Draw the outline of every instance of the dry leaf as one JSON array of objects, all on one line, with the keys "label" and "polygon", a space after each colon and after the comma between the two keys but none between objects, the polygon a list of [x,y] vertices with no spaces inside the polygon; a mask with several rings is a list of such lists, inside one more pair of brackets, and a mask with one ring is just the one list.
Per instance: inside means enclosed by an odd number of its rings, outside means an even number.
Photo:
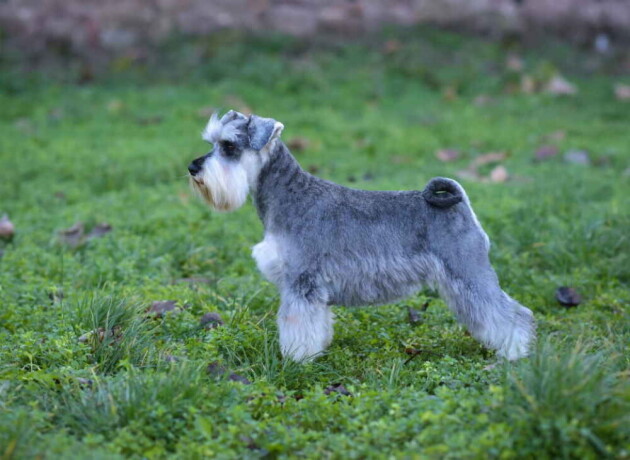
[{"label": "dry leaf", "polygon": [[93,228],[87,236],[87,239],[99,238],[102,237],[108,233],[112,231],[112,227],[110,224],[106,223],[100,223],[93,227]]},{"label": "dry leaf", "polygon": [[558,148],[554,146],[548,145],[540,146],[535,153],[535,160],[542,161],[552,157],[556,156],[558,152]]},{"label": "dry leaf", "polygon": [[630,101],[630,85],[629,85],[618,83],[619,84],[615,84],[614,89],[615,97],[620,101]]},{"label": "dry leaf", "polygon": [[80,246],[84,241],[84,226],[82,222],[77,222],[71,227],[67,229],[61,230],[59,233],[61,242],[73,248]]},{"label": "dry leaf", "polygon": [[504,152],[488,152],[490,153],[483,154],[476,157],[471,163],[471,168],[477,168],[481,166],[502,161],[507,158],[507,154]]},{"label": "dry leaf", "polygon": [[253,111],[249,105],[240,97],[235,95],[227,95],[224,99],[225,105],[230,108],[237,111],[242,113],[245,115],[250,115]]},{"label": "dry leaf", "polygon": [[493,182],[498,183],[502,183],[507,181],[509,177],[509,175],[507,169],[502,165],[498,165],[491,171],[490,176],[490,180]]},{"label": "dry leaf", "polygon": [[565,139],[566,137],[566,131],[561,130],[557,130],[550,133],[543,137],[547,140],[550,141],[561,141]]},{"label": "dry leaf", "polygon": [[524,63],[521,57],[518,56],[513,54],[511,54],[507,57],[505,65],[508,70],[515,72],[520,72],[522,71],[524,67]]},{"label": "dry leaf", "polygon": [[536,90],[536,83],[533,77],[532,77],[528,75],[524,75],[521,77],[520,86],[520,91],[526,94],[531,94],[535,92]]},{"label": "dry leaf", "polygon": [[577,93],[577,87],[571,83],[561,76],[560,75],[556,75],[547,83],[546,90],[547,93],[555,95],[573,95]]},{"label": "dry leaf", "polygon": [[309,140],[303,137],[293,137],[287,141],[287,145],[291,151],[295,151],[297,152],[302,151],[308,148],[310,143]]},{"label": "dry leaf", "polygon": [[383,47],[383,52],[386,54],[392,54],[396,52],[401,49],[402,45],[400,41],[395,39],[391,39],[386,41]]},{"label": "dry leaf", "polygon": [[459,157],[459,153],[457,150],[449,149],[441,149],[437,151],[436,150],[435,155],[437,159],[443,162],[449,162],[457,160]]},{"label": "dry leaf", "polygon": [[10,220],[7,214],[4,214],[0,219],[0,238],[9,240],[12,239],[15,233],[15,226]]}]

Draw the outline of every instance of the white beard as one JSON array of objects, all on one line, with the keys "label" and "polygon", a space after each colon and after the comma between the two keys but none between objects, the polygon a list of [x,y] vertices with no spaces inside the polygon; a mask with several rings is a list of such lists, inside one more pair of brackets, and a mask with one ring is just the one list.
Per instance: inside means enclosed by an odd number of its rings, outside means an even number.
[{"label": "white beard", "polygon": [[248,172],[240,162],[231,162],[219,159],[215,154],[204,162],[201,173],[190,179],[192,186],[207,203],[217,211],[228,212],[239,208],[245,203],[250,187],[248,177]]}]

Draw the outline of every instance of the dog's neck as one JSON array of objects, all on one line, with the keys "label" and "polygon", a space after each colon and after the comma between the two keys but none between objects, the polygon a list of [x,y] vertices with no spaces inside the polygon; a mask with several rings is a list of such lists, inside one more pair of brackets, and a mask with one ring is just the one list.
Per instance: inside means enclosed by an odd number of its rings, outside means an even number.
[{"label": "dog's neck", "polygon": [[288,204],[283,202],[289,194],[298,192],[306,187],[313,177],[302,169],[285,144],[277,140],[267,163],[262,167],[258,176],[256,189],[253,194],[255,204],[258,214],[266,229],[274,226],[276,218],[280,213],[280,209]]}]

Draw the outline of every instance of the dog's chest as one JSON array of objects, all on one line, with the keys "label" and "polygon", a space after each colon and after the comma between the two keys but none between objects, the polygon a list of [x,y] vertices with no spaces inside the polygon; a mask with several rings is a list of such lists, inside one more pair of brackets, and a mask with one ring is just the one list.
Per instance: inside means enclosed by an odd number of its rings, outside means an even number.
[{"label": "dog's chest", "polygon": [[263,240],[252,248],[252,255],[256,262],[258,268],[265,278],[269,281],[277,284],[281,280],[283,271],[283,262],[280,251],[279,239],[268,232]]}]

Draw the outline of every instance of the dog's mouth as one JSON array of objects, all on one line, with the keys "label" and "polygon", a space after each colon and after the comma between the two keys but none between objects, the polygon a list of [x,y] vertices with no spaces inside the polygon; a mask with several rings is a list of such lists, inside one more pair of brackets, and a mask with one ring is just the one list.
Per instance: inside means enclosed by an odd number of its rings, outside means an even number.
[{"label": "dog's mouth", "polygon": [[228,212],[233,210],[233,206],[229,203],[223,200],[215,200],[209,187],[207,187],[202,179],[191,175],[190,178],[190,183],[192,187],[207,204],[217,211],[224,212]]}]

